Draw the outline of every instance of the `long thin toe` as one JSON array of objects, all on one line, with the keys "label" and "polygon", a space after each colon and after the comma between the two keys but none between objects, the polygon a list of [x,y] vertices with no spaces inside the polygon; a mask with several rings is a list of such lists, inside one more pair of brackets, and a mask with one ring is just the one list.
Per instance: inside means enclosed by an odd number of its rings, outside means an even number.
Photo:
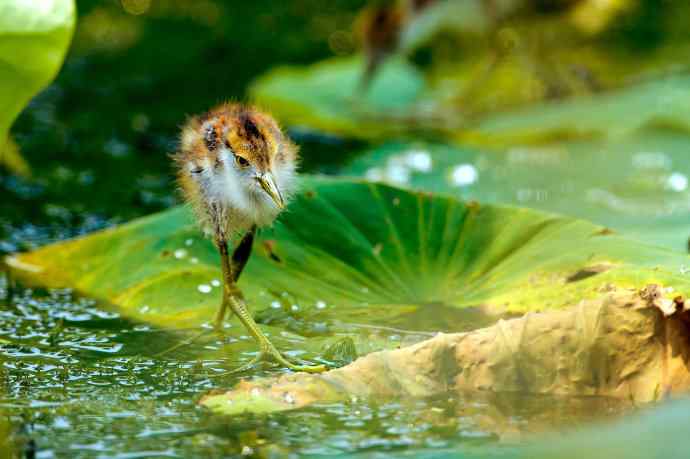
[{"label": "long thin toe", "polygon": [[225,375],[230,374],[237,374],[247,372],[255,369],[267,360],[263,353],[261,353],[250,361],[244,364],[237,368],[228,371]]},{"label": "long thin toe", "polygon": [[298,372],[303,372],[315,374],[321,373],[327,371],[328,369],[326,366],[321,364],[317,365],[300,365],[290,364],[286,366],[291,370]]},{"label": "long thin toe", "polygon": [[327,367],[324,365],[306,365],[296,364],[291,362],[284,357],[275,347],[270,347],[266,352],[271,358],[279,364],[293,371],[299,372],[316,373],[320,373],[326,371]]}]

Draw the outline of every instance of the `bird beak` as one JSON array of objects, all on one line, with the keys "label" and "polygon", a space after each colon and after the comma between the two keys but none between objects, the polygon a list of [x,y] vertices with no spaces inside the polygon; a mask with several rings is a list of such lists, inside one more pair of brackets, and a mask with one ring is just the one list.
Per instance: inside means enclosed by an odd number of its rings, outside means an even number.
[{"label": "bird beak", "polygon": [[283,198],[275,182],[273,175],[269,172],[258,176],[256,178],[259,183],[261,187],[272,199],[278,208],[282,209],[286,206]]}]

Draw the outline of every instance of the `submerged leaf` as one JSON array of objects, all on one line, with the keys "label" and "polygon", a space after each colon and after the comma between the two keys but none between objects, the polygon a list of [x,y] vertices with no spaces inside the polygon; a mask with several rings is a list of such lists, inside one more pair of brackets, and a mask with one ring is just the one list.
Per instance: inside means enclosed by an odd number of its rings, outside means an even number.
[{"label": "submerged leaf", "polygon": [[[304,178],[301,193],[273,229],[263,231],[239,284],[254,311],[273,306],[316,311],[316,317],[337,317],[344,320],[390,325],[392,317],[409,316],[409,322],[395,322],[402,328],[455,331],[468,329],[459,317],[450,315],[443,325],[433,321],[458,308],[469,308],[474,325],[491,323],[498,314],[561,307],[598,294],[600,287],[611,283],[623,287],[637,287],[654,282],[672,286],[680,293],[690,293],[690,283],[681,268],[690,261],[689,256],[629,241],[587,222],[524,209],[465,203],[450,197],[407,191],[380,184],[320,178]],[[55,244],[7,260],[16,275],[27,281],[52,286],[70,286],[85,294],[112,303],[127,317],[166,326],[190,327],[211,319],[221,297],[219,259],[211,242],[202,238],[186,207],[180,207],[75,240]],[[609,269],[574,280],[573,275],[589,267],[606,265]]]}]

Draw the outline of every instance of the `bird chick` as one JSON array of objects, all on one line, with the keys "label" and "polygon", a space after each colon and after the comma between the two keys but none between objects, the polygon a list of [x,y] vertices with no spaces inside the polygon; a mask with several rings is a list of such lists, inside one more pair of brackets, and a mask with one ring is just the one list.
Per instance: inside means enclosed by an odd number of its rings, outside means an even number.
[{"label": "bird chick", "polygon": [[[256,227],[269,226],[285,207],[295,187],[295,177],[298,158],[297,149],[271,116],[253,107],[235,103],[225,103],[200,116],[189,119],[182,129],[179,152],[173,156],[182,193],[193,209],[203,231],[212,238],[220,254],[224,288],[222,300],[215,322],[216,328],[220,329],[229,306],[260,346],[260,355],[250,363],[234,371],[242,371],[265,359],[271,359],[293,370],[315,372],[325,371],[325,366],[296,365],[286,360],[260,329],[249,312],[236,282],[250,256]],[[228,243],[237,235],[243,236],[230,257]]]}]

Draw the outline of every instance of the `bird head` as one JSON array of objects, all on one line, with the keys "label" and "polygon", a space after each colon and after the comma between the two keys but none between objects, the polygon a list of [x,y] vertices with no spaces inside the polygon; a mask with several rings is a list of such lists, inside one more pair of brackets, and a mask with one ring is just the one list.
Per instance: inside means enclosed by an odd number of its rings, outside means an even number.
[{"label": "bird head", "polygon": [[297,156],[296,148],[279,127],[271,116],[255,108],[241,104],[224,104],[201,116],[190,119],[183,129],[180,152],[175,158],[179,168],[178,173],[182,187],[189,200],[196,201],[212,200],[254,214],[263,212],[274,215],[285,206],[287,197],[296,168]]}]

